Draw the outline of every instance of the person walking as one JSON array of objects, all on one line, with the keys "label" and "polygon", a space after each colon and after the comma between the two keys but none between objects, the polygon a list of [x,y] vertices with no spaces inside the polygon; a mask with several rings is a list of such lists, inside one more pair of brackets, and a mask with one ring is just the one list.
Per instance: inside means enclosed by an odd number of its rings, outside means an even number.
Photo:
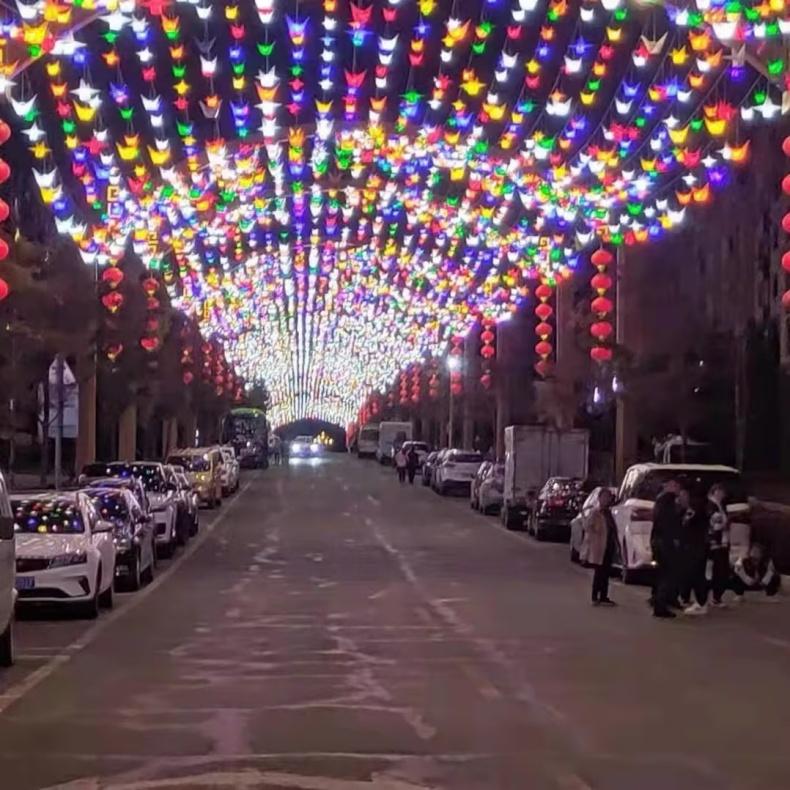
[{"label": "person walking", "polygon": [[708,585],[706,576],[707,554],[707,535],[708,525],[706,503],[702,501],[691,501],[687,491],[682,489],[678,496],[678,502],[681,510],[682,526],[680,550],[683,578],[680,591],[680,598],[686,615],[703,615],[707,613]]},{"label": "person walking", "polygon": [[711,605],[718,608],[723,608],[727,605],[723,600],[723,596],[728,587],[730,576],[730,548],[729,521],[725,505],[726,492],[724,486],[720,484],[714,484],[709,491],[707,508],[708,522],[708,558],[710,565],[710,587],[712,595]]},{"label": "person walking", "polygon": [[414,481],[419,465],[419,456],[413,444],[409,449],[407,456],[407,467],[408,481],[410,485],[413,485]]},{"label": "person walking", "polygon": [[394,459],[399,481],[401,483],[405,483],[407,468],[407,457],[400,446],[396,451]]},{"label": "person walking", "polygon": [[679,480],[671,479],[666,482],[661,493],[655,501],[651,534],[651,547],[656,573],[652,600],[653,616],[657,618],[670,619],[677,617],[671,608],[676,603],[678,592],[678,570],[679,550],[682,525],[682,517],[677,498],[681,488]]},{"label": "person walking", "polygon": [[606,488],[601,491],[597,508],[592,513],[586,528],[586,536],[588,548],[588,563],[594,567],[592,586],[592,605],[597,606],[616,606],[615,602],[609,598],[609,582],[616,543],[617,530],[611,511],[613,496],[610,489]]}]

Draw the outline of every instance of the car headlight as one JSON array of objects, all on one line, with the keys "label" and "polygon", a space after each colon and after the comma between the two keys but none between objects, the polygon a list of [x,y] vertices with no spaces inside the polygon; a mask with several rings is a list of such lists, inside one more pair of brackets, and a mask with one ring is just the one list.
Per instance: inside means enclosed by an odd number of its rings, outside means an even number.
[{"label": "car headlight", "polygon": [[57,568],[88,563],[87,562],[87,553],[83,552],[59,555],[51,559],[49,565],[50,568]]},{"label": "car headlight", "polygon": [[293,452],[298,452],[299,448],[299,445],[296,443],[292,443],[290,446],[290,450]]},{"label": "car headlight", "polygon": [[311,452],[315,453],[319,451],[319,445],[314,443],[310,445]]}]

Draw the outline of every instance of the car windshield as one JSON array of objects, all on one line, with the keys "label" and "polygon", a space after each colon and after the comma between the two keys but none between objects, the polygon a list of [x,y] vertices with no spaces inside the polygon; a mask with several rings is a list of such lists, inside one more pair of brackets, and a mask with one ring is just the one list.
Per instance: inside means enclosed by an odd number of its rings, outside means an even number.
[{"label": "car windshield", "polygon": [[171,456],[167,459],[169,464],[183,467],[186,471],[193,472],[204,472],[210,470],[210,462],[206,456],[195,454],[190,454],[186,455]]},{"label": "car windshield", "polygon": [[161,468],[159,464],[114,463],[106,464],[107,475],[123,478],[133,477],[142,480],[147,491],[151,493],[166,493],[166,482]]},{"label": "car windshield", "polygon": [[409,445],[409,449],[413,449],[418,452],[428,452],[429,448],[428,443],[418,442],[414,442]]},{"label": "car windshield", "polygon": [[482,454],[471,452],[467,453],[461,452],[456,452],[449,456],[448,460],[458,463],[480,463],[484,460]]},{"label": "car windshield", "polygon": [[732,471],[722,471],[710,469],[695,470],[666,468],[651,470],[637,483],[632,494],[633,498],[649,501],[655,501],[667,481],[672,480],[678,480],[682,486],[688,490],[693,500],[705,500],[712,485],[719,483],[724,486],[726,493],[726,500],[728,504],[741,503],[748,503],[748,498],[744,483],[739,473]]},{"label": "car windshield", "polygon": [[129,515],[127,504],[122,492],[117,490],[112,490],[98,491],[92,490],[87,493],[97,510],[101,519],[115,523],[125,523]]},{"label": "car windshield", "polygon": [[78,534],[86,532],[81,511],[76,501],[71,499],[49,498],[15,500],[11,502],[14,516],[14,528],[17,533],[32,534]]},{"label": "car windshield", "polygon": [[377,442],[379,438],[379,433],[378,429],[369,429],[363,429],[360,433],[360,439],[366,441],[373,441]]},{"label": "car windshield", "polygon": [[307,436],[300,436],[295,439],[295,443],[306,444],[312,444],[314,440],[313,437]]}]

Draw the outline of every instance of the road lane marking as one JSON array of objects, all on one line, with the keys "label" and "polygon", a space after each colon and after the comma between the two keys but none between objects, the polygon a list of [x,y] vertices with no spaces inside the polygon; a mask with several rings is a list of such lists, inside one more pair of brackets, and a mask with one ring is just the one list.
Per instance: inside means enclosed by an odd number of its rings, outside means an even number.
[{"label": "road lane marking", "polygon": [[59,654],[12,686],[0,695],[0,716],[71,660],[71,658],[86,648],[108,627],[129,611],[134,609],[151,595],[171,577],[203,544],[234,507],[253,482],[249,480],[242,488],[237,495],[208,525],[201,527],[199,534],[163,573],[157,575],[153,582],[134,594],[127,603],[117,609],[112,610],[75,640],[61,650]]}]

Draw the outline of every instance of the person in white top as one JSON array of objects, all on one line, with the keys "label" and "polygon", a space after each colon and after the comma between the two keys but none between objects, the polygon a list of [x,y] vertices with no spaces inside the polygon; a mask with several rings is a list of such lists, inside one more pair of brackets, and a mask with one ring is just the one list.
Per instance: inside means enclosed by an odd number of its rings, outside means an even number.
[{"label": "person in white top", "polygon": [[402,448],[398,448],[395,454],[395,458],[394,459],[399,481],[403,484],[406,480],[407,462],[408,464],[407,458]]}]

